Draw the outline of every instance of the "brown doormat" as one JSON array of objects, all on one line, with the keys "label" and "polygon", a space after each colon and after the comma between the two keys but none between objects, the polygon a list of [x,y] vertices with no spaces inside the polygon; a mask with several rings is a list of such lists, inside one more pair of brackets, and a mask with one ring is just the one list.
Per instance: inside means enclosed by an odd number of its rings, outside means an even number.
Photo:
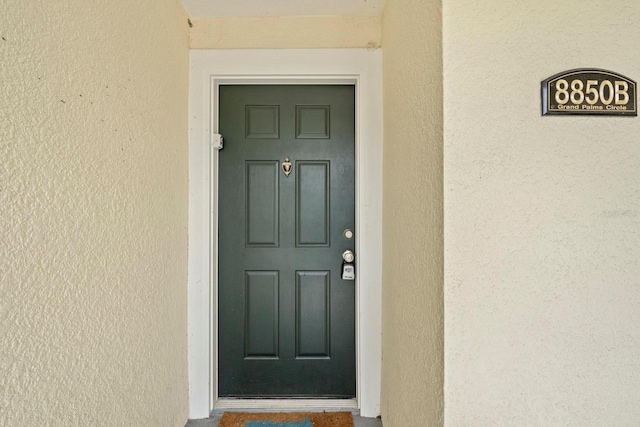
[{"label": "brown doormat", "polygon": [[225,412],[220,422],[219,427],[245,427],[245,423],[265,422],[266,426],[272,423],[276,425],[282,423],[303,422],[308,419],[314,427],[354,427],[353,418],[351,412],[334,412],[300,413],[243,413]]}]

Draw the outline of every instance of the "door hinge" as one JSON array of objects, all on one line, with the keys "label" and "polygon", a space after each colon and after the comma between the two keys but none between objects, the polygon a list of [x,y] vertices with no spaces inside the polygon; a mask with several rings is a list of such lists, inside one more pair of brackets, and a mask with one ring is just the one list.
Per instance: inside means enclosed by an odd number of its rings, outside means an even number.
[{"label": "door hinge", "polygon": [[211,147],[215,149],[220,150],[223,148],[223,136],[220,134],[213,133],[211,139]]}]

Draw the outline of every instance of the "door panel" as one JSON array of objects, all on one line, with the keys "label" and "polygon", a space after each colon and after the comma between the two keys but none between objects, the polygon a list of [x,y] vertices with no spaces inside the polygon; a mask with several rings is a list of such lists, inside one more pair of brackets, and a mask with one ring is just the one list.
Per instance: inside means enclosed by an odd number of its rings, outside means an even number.
[{"label": "door panel", "polygon": [[246,138],[261,139],[271,139],[279,137],[279,105],[274,105],[270,106],[266,105],[249,105],[245,107],[245,114]]},{"label": "door panel", "polygon": [[296,358],[330,358],[330,271],[297,271],[296,276]]},{"label": "door panel", "polygon": [[246,212],[245,216],[247,244],[248,247],[277,247],[279,242],[279,166],[277,161],[247,161],[245,166],[246,174],[246,186],[245,190],[246,198]]},{"label": "door panel", "polygon": [[329,161],[296,161],[296,169],[297,175],[296,184],[296,246],[300,247],[329,246],[330,218],[330,196]]},{"label": "door panel", "polygon": [[279,312],[278,308],[279,292],[279,275],[277,271],[246,271],[245,276],[245,303],[245,359],[254,358],[279,358],[279,336],[278,332]]},{"label": "door panel", "polygon": [[[355,250],[353,241],[343,237],[343,229],[355,229],[354,141],[355,137],[354,86],[240,86],[220,87],[220,132],[224,137],[224,149],[220,151],[219,188],[219,328],[219,396],[253,398],[259,397],[350,398],[355,397],[355,282],[341,280],[342,252],[346,249]],[[292,172],[287,178],[281,169],[285,157],[291,158]]]}]

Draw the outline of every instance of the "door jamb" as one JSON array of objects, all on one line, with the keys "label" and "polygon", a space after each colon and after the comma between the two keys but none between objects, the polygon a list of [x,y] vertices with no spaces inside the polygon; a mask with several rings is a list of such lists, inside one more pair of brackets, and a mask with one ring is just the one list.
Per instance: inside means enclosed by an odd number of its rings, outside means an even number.
[{"label": "door jamb", "polygon": [[[326,50],[191,51],[190,118],[189,142],[190,146],[189,267],[188,353],[189,365],[190,418],[205,418],[213,409],[254,408],[329,408],[360,409],[362,416],[377,416],[380,412],[381,342],[381,252],[382,126],[382,84],[380,52],[361,49],[332,49]],[[217,292],[211,291],[217,289],[217,182],[218,151],[211,148],[210,136],[218,130],[218,89],[220,84],[354,84],[356,93],[356,248],[359,264],[356,286],[356,317],[357,401],[344,401],[313,400],[291,401],[282,400],[233,402],[217,399]]]}]

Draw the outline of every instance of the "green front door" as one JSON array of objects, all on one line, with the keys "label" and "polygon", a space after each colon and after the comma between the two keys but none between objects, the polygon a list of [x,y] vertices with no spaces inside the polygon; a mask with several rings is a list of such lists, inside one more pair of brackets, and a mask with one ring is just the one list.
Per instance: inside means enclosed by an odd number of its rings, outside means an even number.
[{"label": "green front door", "polygon": [[[273,397],[311,397],[354,398],[356,389],[355,360],[355,281],[342,280],[342,253],[347,249],[355,251],[354,237],[345,238],[345,230],[355,230],[355,187],[354,182],[355,98],[354,86],[264,86],[220,86],[219,129],[224,138],[224,147],[220,152],[219,185],[219,287],[218,292],[219,332],[219,396],[224,397],[266,398]],[[291,163],[290,174],[286,174],[287,160]]]}]

